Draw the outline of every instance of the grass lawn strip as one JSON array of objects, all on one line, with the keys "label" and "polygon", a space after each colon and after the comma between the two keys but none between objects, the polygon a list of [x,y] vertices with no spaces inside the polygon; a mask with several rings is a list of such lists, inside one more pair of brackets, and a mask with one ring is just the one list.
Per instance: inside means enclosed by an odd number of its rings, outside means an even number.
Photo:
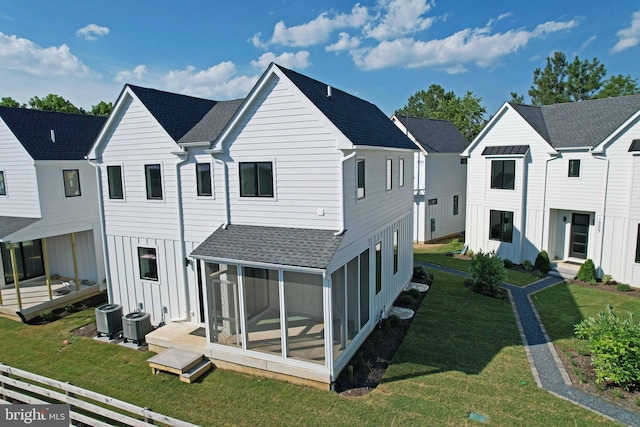
[{"label": "grass lawn strip", "polygon": [[[474,294],[463,287],[461,278],[434,271],[435,281],[417,313],[403,344],[393,360],[381,384],[377,389],[363,397],[347,398],[336,394],[258,377],[220,370],[212,371],[193,384],[182,383],[173,375],[162,373],[152,376],[146,362],[152,353],[140,352],[72,335],[70,330],[94,321],[92,310],[76,313],[47,325],[35,326],[21,324],[0,318],[0,361],[12,366],[64,381],[181,419],[206,426],[283,425],[323,426],[386,425],[468,425],[468,412],[478,412],[488,416],[490,425],[615,425],[599,416],[537,388],[530,372],[511,308],[508,303]],[[66,339],[70,342],[66,347],[61,344]]]}]

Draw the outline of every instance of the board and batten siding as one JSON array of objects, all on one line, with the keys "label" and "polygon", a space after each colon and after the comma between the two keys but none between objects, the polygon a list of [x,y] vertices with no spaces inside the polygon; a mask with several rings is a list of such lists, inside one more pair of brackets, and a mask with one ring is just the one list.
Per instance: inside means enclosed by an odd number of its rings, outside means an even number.
[{"label": "board and batten siding", "polygon": [[0,215],[7,216],[37,218],[41,216],[36,170],[34,161],[1,118],[0,120],[0,171],[4,172],[7,195],[0,197]]},{"label": "board and batten siding", "polygon": [[[327,121],[310,102],[290,82],[279,80],[274,76],[246,113],[229,140],[233,142],[226,149],[227,155],[218,157],[227,163],[229,178],[229,190],[232,222],[251,225],[338,230],[341,224],[340,185],[340,161],[343,155],[336,147],[337,136],[327,126]],[[239,166],[240,162],[272,162],[274,197],[240,197],[239,184]]]}]

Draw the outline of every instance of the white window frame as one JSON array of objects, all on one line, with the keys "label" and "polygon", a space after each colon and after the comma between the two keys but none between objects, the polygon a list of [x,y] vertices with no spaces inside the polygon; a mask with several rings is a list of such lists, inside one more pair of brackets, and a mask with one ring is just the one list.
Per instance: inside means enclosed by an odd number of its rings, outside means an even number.
[{"label": "white window frame", "polygon": [[398,166],[399,174],[399,188],[400,188],[404,187],[405,183],[405,168],[404,170],[405,163],[404,158],[400,158],[399,161],[399,168]]},{"label": "white window frame", "polygon": [[[145,198],[147,202],[164,202],[165,198],[163,170],[163,165],[160,161],[159,163],[146,163],[143,165],[143,169],[145,188]],[[159,166],[160,176],[160,186],[161,196],[158,198],[150,198],[149,196],[148,187],[147,166]]]},{"label": "white window frame", "polygon": [[4,193],[0,193],[0,197],[7,197],[8,195],[7,179],[5,170],[1,169],[0,168],[0,173],[2,176],[2,181],[4,188]]},{"label": "white window frame", "polygon": [[[107,198],[110,202],[121,203],[125,201],[126,197],[124,178],[124,165],[120,164],[111,164],[105,166],[105,171],[107,186],[106,192]],[[120,174],[122,189],[122,198],[112,198],[110,192],[109,167],[120,167]]]},{"label": "white window frame", "polygon": [[[357,200],[363,200],[366,196],[366,158],[357,158],[356,163],[356,196]],[[363,166],[363,178],[362,187],[359,187],[359,166],[361,163]]]},{"label": "white window frame", "polygon": [[391,191],[393,188],[393,159],[387,156],[386,161],[386,191]]},{"label": "white window frame", "polygon": [[[211,199],[215,199],[215,193],[213,175],[214,177],[214,165],[210,162],[200,162],[196,161],[195,165],[196,187],[196,197],[200,199],[205,199],[209,200]],[[199,194],[199,190],[200,178],[198,171],[198,166],[203,164],[209,165],[209,172],[210,176],[209,177],[211,192],[207,195],[203,195]]]}]

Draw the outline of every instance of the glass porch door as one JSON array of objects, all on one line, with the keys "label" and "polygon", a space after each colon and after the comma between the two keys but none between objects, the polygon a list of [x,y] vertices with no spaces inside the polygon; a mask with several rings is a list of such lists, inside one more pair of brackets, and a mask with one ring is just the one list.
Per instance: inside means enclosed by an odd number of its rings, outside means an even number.
[{"label": "glass porch door", "polygon": [[[41,243],[40,240],[18,242],[14,247],[18,277],[20,281],[45,275]],[[0,250],[4,268],[5,284],[14,284],[13,272],[10,254],[10,243],[1,243]]]},{"label": "glass porch door", "polygon": [[590,218],[589,214],[580,214],[574,213],[572,217],[570,248],[570,257],[585,259],[587,258],[587,248],[589,229]]}]

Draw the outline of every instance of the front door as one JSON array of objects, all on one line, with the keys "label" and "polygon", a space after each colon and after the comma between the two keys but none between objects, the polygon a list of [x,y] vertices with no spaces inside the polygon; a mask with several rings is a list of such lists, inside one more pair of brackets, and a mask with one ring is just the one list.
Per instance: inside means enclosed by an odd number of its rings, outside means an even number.
[{"label": "front door", "polygon": [[570,257],[585,259],[587,258],[587,247],[589,230],[590,216],[589,214],[580,214],[574,213],[572,218],[570,248]]}]

